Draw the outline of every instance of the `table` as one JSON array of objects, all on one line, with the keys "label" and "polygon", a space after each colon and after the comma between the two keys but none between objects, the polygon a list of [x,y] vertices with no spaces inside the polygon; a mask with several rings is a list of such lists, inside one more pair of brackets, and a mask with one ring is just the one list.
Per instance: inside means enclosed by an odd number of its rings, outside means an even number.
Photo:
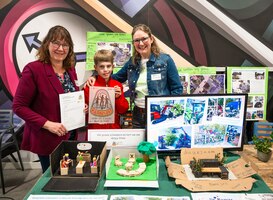
[{"label": "table", "polygon": [[[105,169],[95,193],[89,192],[64,193],[56,192],[43,192],[42,189],[46,183],[50,180],[51,177],[49,169],[44,173],[25,197],[25,200],[31,194],[41,194],[45,195],[50,194],[78,194],[76,195],[85,194],[105,194],[109,196],[116,194],[124,194],[143,195],[166,196],[191,196],[191,192],[185,189],[181,186],[175,184],[175,180],[168,177],[166,167],[163,158],[159,158],[159,189],[147,188],[104,188],[105,178]],[[273,191],[270,189],[259,175],[252,175],[257,180],[254,184],[251,191],[247,193],[273,193]],[[231,153],[228,153],[228,157],[227,162],[230,162],[239,158],[239,155]]]}]

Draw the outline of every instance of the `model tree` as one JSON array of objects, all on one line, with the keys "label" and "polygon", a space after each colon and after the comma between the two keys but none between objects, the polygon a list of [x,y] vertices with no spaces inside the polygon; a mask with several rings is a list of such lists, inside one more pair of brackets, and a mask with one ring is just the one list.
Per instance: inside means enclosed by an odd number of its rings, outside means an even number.
[{"label": "model tree", "polygon": [[149,162],[149,158],[150,160],[149,156],[157,151],[156,150],[156,149],[152,143],[145,141],[141,141],[143,142],[140,142],[137,148],[138,151],[143,154],[143,160],[145,163]]}]

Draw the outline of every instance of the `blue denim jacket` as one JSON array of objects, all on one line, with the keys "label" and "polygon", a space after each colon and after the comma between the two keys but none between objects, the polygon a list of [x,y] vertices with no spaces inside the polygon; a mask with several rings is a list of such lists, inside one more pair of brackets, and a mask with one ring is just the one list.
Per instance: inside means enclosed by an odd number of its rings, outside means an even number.
[{"label": "blue denim jacket", "polygon": [[[167,54],[162,53],[157,57],[152,53],[147,64],[147,82],[149,95],[155,96],[170,95],[181,95],[183,92],[183,87],[181,84],[177,69],[175,64],[172,58]],[[128,80],[129,88],[133,99],[134,101],[136,84],[138,80],[140,72],[141,62],[142,61],[138,60],[135,66],[132,62],[132,57],[116,74],[112,75],[112,77],[122,83]]]}]

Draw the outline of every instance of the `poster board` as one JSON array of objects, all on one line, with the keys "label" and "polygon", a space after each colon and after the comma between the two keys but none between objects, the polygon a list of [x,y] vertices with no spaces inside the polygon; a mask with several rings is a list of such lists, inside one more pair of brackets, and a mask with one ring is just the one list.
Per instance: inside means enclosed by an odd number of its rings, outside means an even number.
[{"label": "poster board", "polygon": [[114,55],[114,62],[115,68],[114,73],[122,67],[129,59],[132,55],[132,39],[131,34],[125,33],[103,32],[87,32],[87,42],[86,63],[86,70],[93,70],[94,68],[94,56],[96,51],[102,49],[106,49],[111,50]]},{"label": "poster board", "polygon": [[89,90],[89,116],[88,123],[92,124],[96,123],[101,124],[113,124],[115,120],[115,91],[113,87],[90,87]]},{"label": "poster board", "polygon": [[216,67],[209,67],[199,66],[201,67],[182,68],[178,68],[178,72],[180,77],[181,82],[183,85],[183,93],[186,94],[221,94],[225,93],[225,74],[216,74]]},{"label": "poster board", "polygon": [[248,93],[246,120],[266,120],[267,97],[268,85],[268,67],[227,67],[227,93],[239,94],[240,93]]}]

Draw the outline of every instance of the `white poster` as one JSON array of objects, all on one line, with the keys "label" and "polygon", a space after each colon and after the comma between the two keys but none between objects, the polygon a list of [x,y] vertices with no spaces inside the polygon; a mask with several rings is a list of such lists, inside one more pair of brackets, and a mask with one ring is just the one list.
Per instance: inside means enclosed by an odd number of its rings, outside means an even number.
[{"label": "white poster", "polygon": [[89,116],[88,123],[93,124],[113,124],[115,119],[115,91],[113,87],[90,87],[89,96]]},{"label": "white poster", "polygon": [[123,199],[134,200],[145,200],[149,199],[153,200],[151,199],[162,200],[190,200],[190,197],[184,196],[178,196],[180,197],[174,196],[157,196],[135,195],[131,195],[127,194],[129,195],[111,195],[110,200],[119,200]]},{"label": "white poster", "polygon": [[114,146],[136,146],[141,142],[145,140],[145,129],[89,129],[88,132],[88,141],[107,141],[106,145],[108,149]]},{"label": "white poster", "polygon": [[213,192],[207,193],[203,192],[205,193],[192,193],[191,195],[193,200],[215,200],[213,199],[222,200],[272,200],[273,196],[272,194],[257,194],[239,193],[219,193]]}]

